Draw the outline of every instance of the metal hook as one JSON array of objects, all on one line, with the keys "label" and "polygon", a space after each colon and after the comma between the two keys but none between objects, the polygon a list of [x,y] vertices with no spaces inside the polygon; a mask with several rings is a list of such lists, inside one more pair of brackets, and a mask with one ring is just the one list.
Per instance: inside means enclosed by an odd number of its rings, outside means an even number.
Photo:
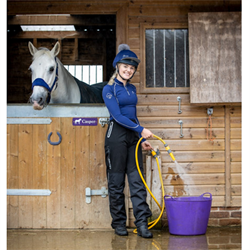
[{"label": "metal hook", "polygon": [[57,131],[58,138],[59,136],[59,141],[55,142],[52,142],[50,139],[50,138],[52,134],[52,132],[50,132],[50,134],[48,136],[48,142],[52,145],[59,145],[61,143],[62,139],[62,137],[60,133],[58,132]]},{"label": "metal hook", "polygon": [[183,123],[183,121],[181,120],[179,120],[179,123],[181,127],[180,134],[180,138],[183,138],[184,137],[183,132],[182,128],[183,129],[182,127]]},{"label": "metal hook", "polygon": [[178,114],[181,114],[182,113],[181,108],[181,96],[180,98],[178,95],[177,100],[179,103],[179,107]]}]

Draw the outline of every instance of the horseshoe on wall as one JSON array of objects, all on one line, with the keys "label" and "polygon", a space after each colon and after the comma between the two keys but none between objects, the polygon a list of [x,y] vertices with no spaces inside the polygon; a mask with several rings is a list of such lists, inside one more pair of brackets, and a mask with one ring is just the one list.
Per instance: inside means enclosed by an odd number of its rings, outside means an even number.
[{"label": "horseshoe on wall", "polygon": [[59,138],[60,139],[56,142],[52,142],[50,139],[50,138],[52,134],[52,132],[50,132],[48,136],[48,142],[52,145],[59,145],[61,143],[62,139],[62,137],[60,133],[58,131],[57,134]]}]

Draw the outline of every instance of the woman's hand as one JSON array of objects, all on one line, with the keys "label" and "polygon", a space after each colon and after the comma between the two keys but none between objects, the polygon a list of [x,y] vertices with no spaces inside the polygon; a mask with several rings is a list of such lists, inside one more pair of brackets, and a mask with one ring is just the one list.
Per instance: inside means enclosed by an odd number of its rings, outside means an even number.
[{"label": "woman's hand", "polygon": [[145,141],[141,143],[142,148],[145,150],[149,150],[153,149],[150,143],[146,141]]},{"label": "woman's hand", "polygon": [[145,128],[144,128],[142,132],[141,133],[142,137],[146,139],[153,137],[153,133],[149,130]]}]

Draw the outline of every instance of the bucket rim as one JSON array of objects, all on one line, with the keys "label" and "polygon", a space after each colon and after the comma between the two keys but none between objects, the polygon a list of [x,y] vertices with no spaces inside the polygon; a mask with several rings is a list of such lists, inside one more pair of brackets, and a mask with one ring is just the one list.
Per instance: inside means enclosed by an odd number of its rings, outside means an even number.
[{"label": "bucket rim", "polygon": [[[185,196],[177,197],[173,197],[170,195],[165,195],[164,197],[165,201],[174,201],[191,202],[204,201],[208,201],[212,200],[212,194],[208,192],[206,192],[199,196]],[[204,195],[205,195],[207,194],[211,197],[204,197]],[[192,200],[192,198],[195,198],[195,200]]]}]

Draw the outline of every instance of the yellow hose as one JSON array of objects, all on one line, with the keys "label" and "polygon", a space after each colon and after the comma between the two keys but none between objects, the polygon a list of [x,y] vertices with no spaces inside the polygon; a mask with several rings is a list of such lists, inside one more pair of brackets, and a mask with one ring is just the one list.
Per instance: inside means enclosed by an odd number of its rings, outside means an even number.
[{"label": "yellow hose", "polygon": [[[141,172],[138,161],[138,150],[140,143],[143,138],[144,137],[141,137],[138,142],[136,147],[135,154],[136,163],[137,169],[142,180],[145,186],[152,197],[155,201],[161,211],[161,212],[158,218],[153,221],[152,220],[149,224],[148,222],[148,229],[150,229],[154,227],[157,224],[161,217],[163,213],[165,207],[164,198],[165,195],[163,183],[160,166],[159,167],[159,162],[157,157],[155,157],[157,163],[158,171],[161,183],[162,193],[162,198],[163,204],[162,208],[161,206],[152,193],[149,188]],[[175,159],[170,149],[163,140],[159,137],[155,135],[152,135],[159,140],[164,144],[165,148],[169,153],[169,154],[174,162],[175,160]],[[156,154],[156,152],[155,151],[151,151],[152,155],[155,156]],[[137,229],[134,229],[133,233],[137,233]]]}]

